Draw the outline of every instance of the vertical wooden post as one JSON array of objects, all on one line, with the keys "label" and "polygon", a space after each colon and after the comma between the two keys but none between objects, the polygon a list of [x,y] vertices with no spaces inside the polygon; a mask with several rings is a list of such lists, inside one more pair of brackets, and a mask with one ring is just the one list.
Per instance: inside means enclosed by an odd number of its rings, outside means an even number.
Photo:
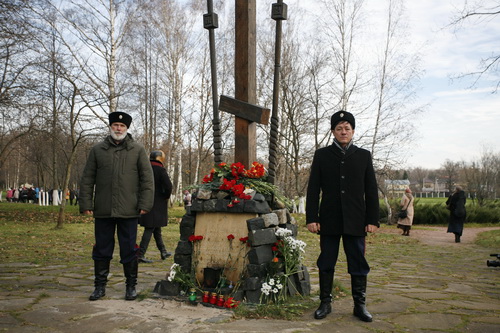
[{"label": "vertical wooden post", "polygon": [[[256,0],[235,0],[235,99],[243,101],[252,104],[256,104]],[[235,117],[235,162],[241,162],[248,168],[251,163],[256,160],[256,123],[239,117]]]}]

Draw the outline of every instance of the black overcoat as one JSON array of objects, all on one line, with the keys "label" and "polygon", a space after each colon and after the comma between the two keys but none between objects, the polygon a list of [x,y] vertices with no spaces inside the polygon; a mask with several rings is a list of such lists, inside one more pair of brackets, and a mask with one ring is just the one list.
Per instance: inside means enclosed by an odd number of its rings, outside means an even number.
[{"label": "black overcoat", "polygon": [[453,195],[448,198],[446,203],[450,211],[449,222],[447,232],[458,233],[456,234],[462,235],[464,224],[466,217],[466,210],[465,206],[466,202],[466,196],[464,190],[453,193]]},{"label": "black overcoat", "polygon": [[344,154],[336,145],[321,148],[316,151],[312,162],[306,200],[306,223],[319,222],[322,235],[336,235],[343,234],[355,236],[366,236],[365,227],[369,224],[379,227],[379,208],[378,189],[370,151],[352,145]]},{"label": "black overcoat", "polygon": [[148,213],[141,216],[140,225],[150,228],[167,226],[168,222],[168,200],[172,192],[172,184],[166,170],[161,162],[157,161],[150,161],[153,170],[155,187],[154,202],[152,210]]}]

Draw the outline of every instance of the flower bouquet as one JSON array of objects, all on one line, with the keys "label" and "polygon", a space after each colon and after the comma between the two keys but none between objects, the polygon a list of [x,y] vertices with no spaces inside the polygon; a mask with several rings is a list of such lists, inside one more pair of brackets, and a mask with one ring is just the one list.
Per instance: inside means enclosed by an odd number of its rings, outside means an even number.
[{"label": "flower bouquet", "polygon": [[218,192],[221,191],[227,192],[233,198],[229,206],[232,206],[240,202],[240,200],[247,200],[252,199],[254,193],[259,193],[266,196],[274,196],[277,192],[277,187],[266,181],[267,177],[267,172],[263,165],[257,162],[253,162],[250,169],[246,169],[242,163],[238,162],[230,165],[224,162],[219,164],[211,170],[209,174],[205,175],[201,183],[198,187],[200,189]]}]

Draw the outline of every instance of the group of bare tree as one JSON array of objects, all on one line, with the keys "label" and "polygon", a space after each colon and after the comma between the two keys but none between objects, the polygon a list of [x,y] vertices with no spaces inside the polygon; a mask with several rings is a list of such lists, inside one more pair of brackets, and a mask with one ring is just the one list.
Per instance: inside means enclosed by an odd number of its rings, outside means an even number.
[{"label": "group of bare tree", "polygon": [[[149,150],[162,149],[168,155],[167,168],[174,185],[174,200],[178,200],[183,189],[199,182],[213,165],[210,70],[207,32],[203,28],[202,14],[207,11],[203,0],[65,0],[0,0],[0,57],[1,61],[0,104],[0,185],[8,188],[28,181],[46,189],[76,188],[89,148],[107,134],[107,114],[117,110],[129,112],[134,118],[130,133]],[[370,26],[366,23],[368,13],[363,0],[325,0],[318,2],[323,10],[317,16],[300,8],[300,1],[290,0],[282,45],[282,85],[280,90],[278,151],[275,182],[288,197],[303,196],[307,182],[308,168],[314,150],[331,142],[329,117],[335,110],[344,109],[357,116],[356,143],[370,150],[380,175],[386,174],[405,158],[404,151],[398,148],[408,140],[413,118],[424,108],[416,103],[415,94],[419,79],[419,55],[406,34],[404,0],[386,0],[384,25]],[[258,4],[257,94],[260,105],[269,107],[272,103],[274,36],[273,21],[269,16],[272,0],[260,0]],[[216,33],[219,93],[231,96],[234,92],[234,2],[221,0],[214,2],[220,26]],[[229,114],[221,113],[224,161],[233,162],[233,120]],[[258,159],[266,165],[270,129],[260,125],[258,139]],[[383,36],[383,43],[368,49],[366,43],[374,32]]]}]

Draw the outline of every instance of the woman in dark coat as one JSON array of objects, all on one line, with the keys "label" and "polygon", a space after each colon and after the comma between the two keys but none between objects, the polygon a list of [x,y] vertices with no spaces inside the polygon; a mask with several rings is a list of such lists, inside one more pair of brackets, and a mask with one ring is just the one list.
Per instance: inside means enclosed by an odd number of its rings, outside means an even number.
[{"label": "woman in dark coat", "polygon": [[466,208],[465,210],[466,198],[465,193],[460,186],[457,186],[454,192],[448,199],[446,202],[447,207],[450,211],[450,215],[448,227],[447,232],[455,234],[455,242],[459,243],[463,232],[463,229],[466,216]]},{"label": "woman in dark coat", "polygon": [[165,155],[163,151],[157,150],[150,153],[150,162],[153,170],[155,187],[154,204],[152,210],[147,214],[141,216],[140,223],[144,228],[144,232],[140,243],[139,256],[139,262],[147,263],[151,263],[153,260],[146,259],[145,256],[152,234],[154,236],[156,243],[161,255],[161,259],[164,260],[172,255],[167,251],[162,238],[161,228],[168,225],[168,200],[170,197],[172,190],[172,183],[163,165],[165,159]]}]

